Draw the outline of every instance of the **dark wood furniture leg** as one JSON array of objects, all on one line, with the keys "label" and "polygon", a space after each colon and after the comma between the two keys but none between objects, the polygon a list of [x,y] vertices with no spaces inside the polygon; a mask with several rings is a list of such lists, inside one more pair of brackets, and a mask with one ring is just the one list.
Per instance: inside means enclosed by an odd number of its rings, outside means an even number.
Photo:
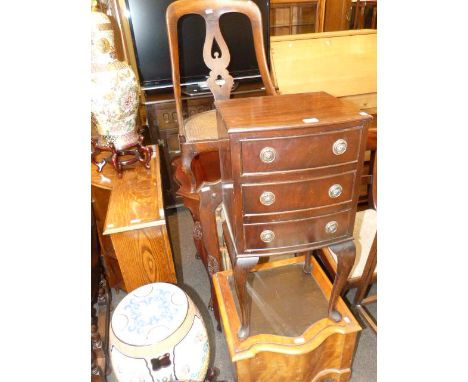
[{"label": "dark wood furniture leg", "polygon": [[238,337],[243,339],[249,336],[250,322],[251,302],[248,294],[246,285],[248,273],[258,263],[259,257],[249,257],[247,258],[237,258],[233,268],[233,272],[235,287],[239,302],[241,325],[237,333]]},{"label": "dark wood furniture leg", "polygon": [[[312,269],[311,260],[312,252],[314,251],[307,251],[305,255],[305,259],[304,263],[303,272],[307,274],[311,274]],[[296,256],[298,255],[296,254],[295,254]]]},{"label": "dark wood furniture leg", "polygon": [[341,294],[346,284],[355,260],[356,254],[356,248],[353,240],[330,246],[330,249],[337,255],[337,270],[334,282],[329,303],[329,309],[328,314],[329,318],[337,322],[339,322],[342,318],[340,313],[335,308],[338,298]]},{"label": "dark wood furniture leg", "polygon": [[[219,171],[219,157],[215,151],[216,157],[211,156],[209,153],[202,157],[198,157],[193,163],[193,173],[198,181],[197,183],[202,185],[197,188],[195,192],[191,192],[191,185],[183,168],[183,157],[178,157],[173,160],[172,165],[175,169],[174,181],[179,185],[178,195],[182,197],[184,206],[190,210],[194,222],[193,235],[194,242],[197,250],[196,258],[201,258],[207,272],[211,288],[211,299],[208,307],[213,310],[218,323],[218,329],[221,329],[219,318],[219,313],[212,284],[212,275],[220,270],[221,262],[221,257],[217,237],[216,212],[215,212],[221,201],[221,187]],[[203,179],[209,179],[213,181],[203,181]],[[207,166],[201,166],[201,162]],[[209,173],[204,173],[206,169]]]},{"label": "dark wood furniture leg", "polygon": [[218,330],[220,330],[220,319],[218,305],[213,285],[212,275],[220,271],[221,257],[219,246],[217,229],[216,216],[215,212],[222,200],[221,187],[221,181],[213,183],[203,183],[198,192],[200,200],[199,211],[199,219],[203,240],[201,240],[203,246],[206,253],[204,264],[209,277],[211,292],[211,303],[218,325]]}]

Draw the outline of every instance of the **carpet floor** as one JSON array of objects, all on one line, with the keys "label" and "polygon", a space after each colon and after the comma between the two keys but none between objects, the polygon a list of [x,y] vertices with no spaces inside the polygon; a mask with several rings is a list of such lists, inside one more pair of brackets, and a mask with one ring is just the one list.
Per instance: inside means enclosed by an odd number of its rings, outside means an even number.
[{"label": "carpet floor", "polygon": [[[179,286],[188,294],[197,306],[204,319],[210,340],[211,356],[210,365],[216,367],[220,372],[217,381],[235,382],[234,372],[229,357],[226,341],[222,332],[216,331],[216,321],[213,314],[207,307],[210,296],[210,288],[207,274],[201,261],[195,258],[196,251],[192,237],[193,222],[189,211],[183,207],[168,213],[167,219],[177,277]],[[377,382],[376,366],[377,362],[377,338],[370,329],[362,325],[363,329],[358,338],[358,343],[353,365],[351,382]],[[114,308],[125,294],[121,292],[113,295],[113,304]],[[107,378],[108,382],[118,382],[112,373]],[[374,303],[369,310],[376,316],[376,308]],[[346,297],[352,299],[354,291],[350,291]]]}]

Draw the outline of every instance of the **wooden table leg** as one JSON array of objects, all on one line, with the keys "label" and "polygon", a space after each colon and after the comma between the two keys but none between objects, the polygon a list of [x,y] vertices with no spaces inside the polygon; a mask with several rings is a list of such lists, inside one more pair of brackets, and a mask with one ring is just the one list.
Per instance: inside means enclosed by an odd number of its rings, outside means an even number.
[{"label": "wooden table leg", "polygon": [[259,257],[249,257],[247,258],[237,258],[233,271],[236,292],[239,302],[239,306],[241,315],[241,326],[237,332],[238,337],[242,339],[248,337],[249,333],[251,305],[246,285],[248,273],[258,263]]},{"label": "wooden table leg", "polygon": [[339,322],[342,318],[340,313],[334,308],[340,296],[347,281],[354,263],[356,255],[356,248],[353,240],[330,246],[330,250],[337,255],[337,270],[330,298],[328,314],[329,318],[337,322]]}]

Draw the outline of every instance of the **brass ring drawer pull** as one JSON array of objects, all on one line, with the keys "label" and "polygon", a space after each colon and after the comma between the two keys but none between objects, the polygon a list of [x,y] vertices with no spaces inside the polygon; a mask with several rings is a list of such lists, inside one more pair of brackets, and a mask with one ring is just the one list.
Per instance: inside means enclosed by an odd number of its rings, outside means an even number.
[{"label": "brass ring drawer pull", "polygon": [[331,221],[326,224],[325,229],[326,233],[331,234],[336,232],[338,227],[338,223],[335,221]]},{"label": "brass ring drawer pull", "polygon": [[328,193],[330,198],[335,198],[339,197],[342,193],[343,188],[342,187],[340,184],[333,184],[329,189]]},{"label": "brass ring drawer pull", "polygon": [[339,139],[333,143],[333,153],[336,155],[341,155],[346,152],[347,148],[347,141],[343,139]]},{"label": "brass ring drawer pull", "polygon": [[261,161],[265,163],[269,163],[273,162],[276,158],[276,150],[270,147],[266,147],[262,149],[260,153],[260,157]]},{"label": "brass ring drawer pull", "polygon": [[272,205],[275,201],[275,195],[274,193],[269,191],[266,191],[261,194],[260,199],[261,204],[267,206]]},{"label": "brass ring drawer pull", "polygon": [[261,240],[266,243],[273,241],[275,239],[275,235],[273,231],[269,230],[265,230],[261,232],[260,237]]}]

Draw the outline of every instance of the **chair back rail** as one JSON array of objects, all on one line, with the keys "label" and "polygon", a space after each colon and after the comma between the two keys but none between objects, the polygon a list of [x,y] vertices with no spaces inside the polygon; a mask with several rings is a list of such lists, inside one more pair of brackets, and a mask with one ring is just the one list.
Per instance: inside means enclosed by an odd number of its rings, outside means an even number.
[{"label": "chair back rail", "polygon": [[[181,17],[188,14],[197,14],[204,18],[206,25],[206,33],[203,51],[203,56],[206,66],[211,69],[207,83],[216,100],[228,99],[234,83],[233,79],[227,70],[230,59],[229,50],[220,30],[219,19],[224,13],[240,13],[247,16],[251,25],[255,51],[260,73],[267,95],[276,95],[276,90],[271,79],[267,64],[263,41],[262,17],[258,7],[253,1],[237,0],[180,0],[169,4],[166,13],[166,19],[172,68],[172,76],[178,123],[181,142],[185,142],[185,132],[183,120],[180,79],[178,35],[178,22]],[[214,41],[218,44],[220,52],[216,51],[213,57],[212,52]]]}]

